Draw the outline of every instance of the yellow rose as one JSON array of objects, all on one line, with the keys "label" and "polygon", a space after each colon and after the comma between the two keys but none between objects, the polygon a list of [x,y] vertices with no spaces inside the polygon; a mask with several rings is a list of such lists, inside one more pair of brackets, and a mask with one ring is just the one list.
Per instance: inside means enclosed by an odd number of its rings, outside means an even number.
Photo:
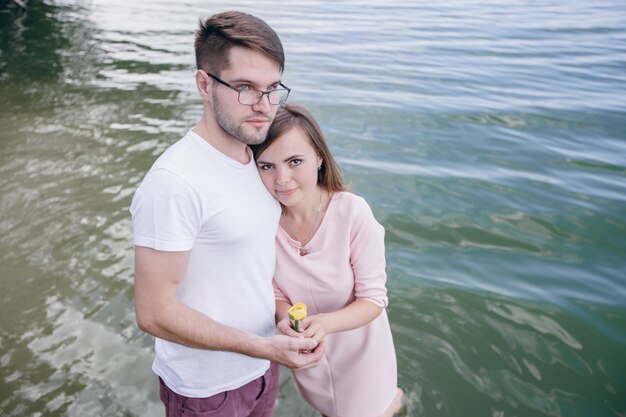
[{"label": "yellow rose", "polygon": [[295,303],[288,311],[288,315],[291,320],[294,320],[294,330],[297,332],[299,328],[299,321],[304,320],[307,316],[307,306],[303,303]]}]

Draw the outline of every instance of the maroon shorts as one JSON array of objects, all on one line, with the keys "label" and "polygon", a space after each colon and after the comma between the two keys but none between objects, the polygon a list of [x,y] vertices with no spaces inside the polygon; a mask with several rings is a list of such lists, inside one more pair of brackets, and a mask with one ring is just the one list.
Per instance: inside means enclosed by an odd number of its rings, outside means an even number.
[{"label": "maroon shorts", "polygon": [[175,393],[159,378],[160,384],[160,397],[165,406],[166,417],[271,417],[279,387],[279,364],[271,363],[270,367],[264,375],[239,388],[204,398],[191,398]]}]

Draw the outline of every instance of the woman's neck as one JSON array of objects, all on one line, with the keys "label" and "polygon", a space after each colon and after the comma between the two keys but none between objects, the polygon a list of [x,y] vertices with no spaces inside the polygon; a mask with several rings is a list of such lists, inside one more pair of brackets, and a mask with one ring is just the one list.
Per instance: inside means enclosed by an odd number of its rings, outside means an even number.
[{"label": "woman's neck", "polygon": [[316,191],[298,204],[291,206],[282,206],[283,215],[297,222],[301,222],[309,220],[317,216],[325,205],[326,199],[326,190],[318,184],[316,187]]}]

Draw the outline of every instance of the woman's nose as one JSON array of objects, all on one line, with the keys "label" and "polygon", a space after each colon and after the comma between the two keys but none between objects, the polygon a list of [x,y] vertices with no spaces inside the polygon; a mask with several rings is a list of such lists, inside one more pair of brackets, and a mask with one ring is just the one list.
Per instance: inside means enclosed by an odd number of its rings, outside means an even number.
[{"label": "woman's nose", "polygon": [[290,173],[288,169],[283,168],[279,168],[278,170],[277,168],[276,182],[281,185],[288,184],[290,181]]}]

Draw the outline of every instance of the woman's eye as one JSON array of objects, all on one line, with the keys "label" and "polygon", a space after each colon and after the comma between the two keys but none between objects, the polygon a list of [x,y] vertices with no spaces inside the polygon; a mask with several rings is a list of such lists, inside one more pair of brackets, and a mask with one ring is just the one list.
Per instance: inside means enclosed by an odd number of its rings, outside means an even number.
[{"label": "woman's eye", "polygon": [[249,85],[247,84],[243,84],[239,86],[236,88],[240,91],[247,90],[249,90],[253,88]]},{"label": "woman's eye", "polygon": [[266,171],[270,169],[271,169],[271,165],[269,164],[262,164],[264,165],[260,165],[259,168],[264,171]]},{"label": "woman's eye", "polygon": [[295,165],[296,166],[301,164],[302,162],[302,160],[298,159],[294,159],[290,161],[292,165]]}]

